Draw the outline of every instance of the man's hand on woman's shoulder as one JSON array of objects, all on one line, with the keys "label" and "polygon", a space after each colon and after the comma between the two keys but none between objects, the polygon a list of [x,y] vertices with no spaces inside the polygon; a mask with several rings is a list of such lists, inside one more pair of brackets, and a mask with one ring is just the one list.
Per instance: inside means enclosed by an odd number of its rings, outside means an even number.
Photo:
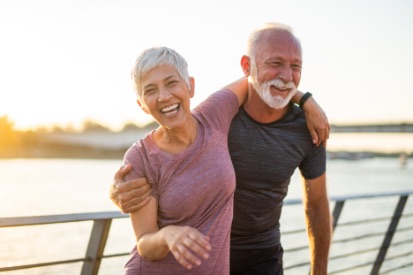
[{"label": "man's hand on woman's shoulder", "polygon": [[146,178],[141,178],[128,181],[124,182],[124,176],[129,172],[131,168],[130,164],[120,167],[120,169],[116,173],[113,180],[110,191],[110,198],[119,208],[123,213],[131,213],[136,211],[147,204],[150,200],[150,197],[152,192],[151,185],[147,182]]}]

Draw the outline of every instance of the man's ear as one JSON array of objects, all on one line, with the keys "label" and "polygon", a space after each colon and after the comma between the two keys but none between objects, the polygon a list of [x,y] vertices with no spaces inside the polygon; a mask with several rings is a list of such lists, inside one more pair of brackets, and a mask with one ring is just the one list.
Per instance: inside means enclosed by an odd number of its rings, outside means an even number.
[{"label": "man's ear", "polygon": [[194,97],[195,89],[195,81],[193,77],[190,77],[189,80],[190,85],[189,94],[190,98],[193,98]]},{"label": "man's ear", "polygon": [[241,66],[245,76],[248,77],[250,76],[250,58],[248,56],[244,55],[243,55],[241,59]]},{"label": "man's ear", "polygon": [[145,113],[149,114],[149,111],[146,106],[141,100],[139,97],[137,100],[137,103],[140,107]]}]

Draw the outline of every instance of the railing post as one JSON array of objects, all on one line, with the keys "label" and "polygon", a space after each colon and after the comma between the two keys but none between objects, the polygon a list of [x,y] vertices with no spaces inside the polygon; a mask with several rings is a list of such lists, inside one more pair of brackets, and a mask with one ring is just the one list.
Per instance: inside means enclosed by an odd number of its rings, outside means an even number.
[{"label": "railing post", "polygon": [[397,205],[393,216],[390,224],[386,233],[378,254],[370,274],[375,275],[379,274],[380,269],[382,264],[383,263],[388,249],[390,245],[395,232],[399,222],[402,215],[403,210],[406,204],[408,197],[408,195],[405,195],[401,196]]},{"label": "railing post", "polygon": [[333,212],[333,232],[336,227],[341,213],[344,206],[345,200],[339,200],[341,201],[336,201],[335,206]]},{"label": "railing post", "polygon": [[93,226],[85,258],[86,258],[82,268],[81,275],[97,275],[99,270],[100,265],[106,243],[108,237],[112,219],[104,219],[102,220],[95,220]]}]

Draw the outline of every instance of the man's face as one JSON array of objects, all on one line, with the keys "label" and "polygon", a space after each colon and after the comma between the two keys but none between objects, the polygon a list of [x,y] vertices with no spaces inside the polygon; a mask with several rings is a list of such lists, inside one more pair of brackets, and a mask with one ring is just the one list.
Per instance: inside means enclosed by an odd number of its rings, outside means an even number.
[{"label": "man's face", "polygon": [[266,34],[261,41],[261,48],[257,52],[255,60],[250,58],[250,78],[254,88],[265,103],[272,108],[277,109],[282,109],[288,104],[293,96],[296,92],[301,78],[301,67],[302,63],[300,46],[293,36],[287,33],[281,32],[274,32]]}]

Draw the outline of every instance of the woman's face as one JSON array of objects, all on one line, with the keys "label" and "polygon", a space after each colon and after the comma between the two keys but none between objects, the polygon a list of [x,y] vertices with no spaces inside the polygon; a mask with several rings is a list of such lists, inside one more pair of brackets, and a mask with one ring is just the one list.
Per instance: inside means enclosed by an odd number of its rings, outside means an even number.
[{"label": "woman's face", "polygon": [[184,80],[179,75],[177,71],[172,66],[164,65],[155,68],[151,70],[142,78],[141,85],[142,90],[140,99],[138,99],[138,103],[145,112],[153,116],[153,117],[161,126],[171,129],[184,126],[187,120],[192,118],[190,106],[190,98],[192,98],[194,94],[193,78],[190,78],[190,87],[188,87]]}]

